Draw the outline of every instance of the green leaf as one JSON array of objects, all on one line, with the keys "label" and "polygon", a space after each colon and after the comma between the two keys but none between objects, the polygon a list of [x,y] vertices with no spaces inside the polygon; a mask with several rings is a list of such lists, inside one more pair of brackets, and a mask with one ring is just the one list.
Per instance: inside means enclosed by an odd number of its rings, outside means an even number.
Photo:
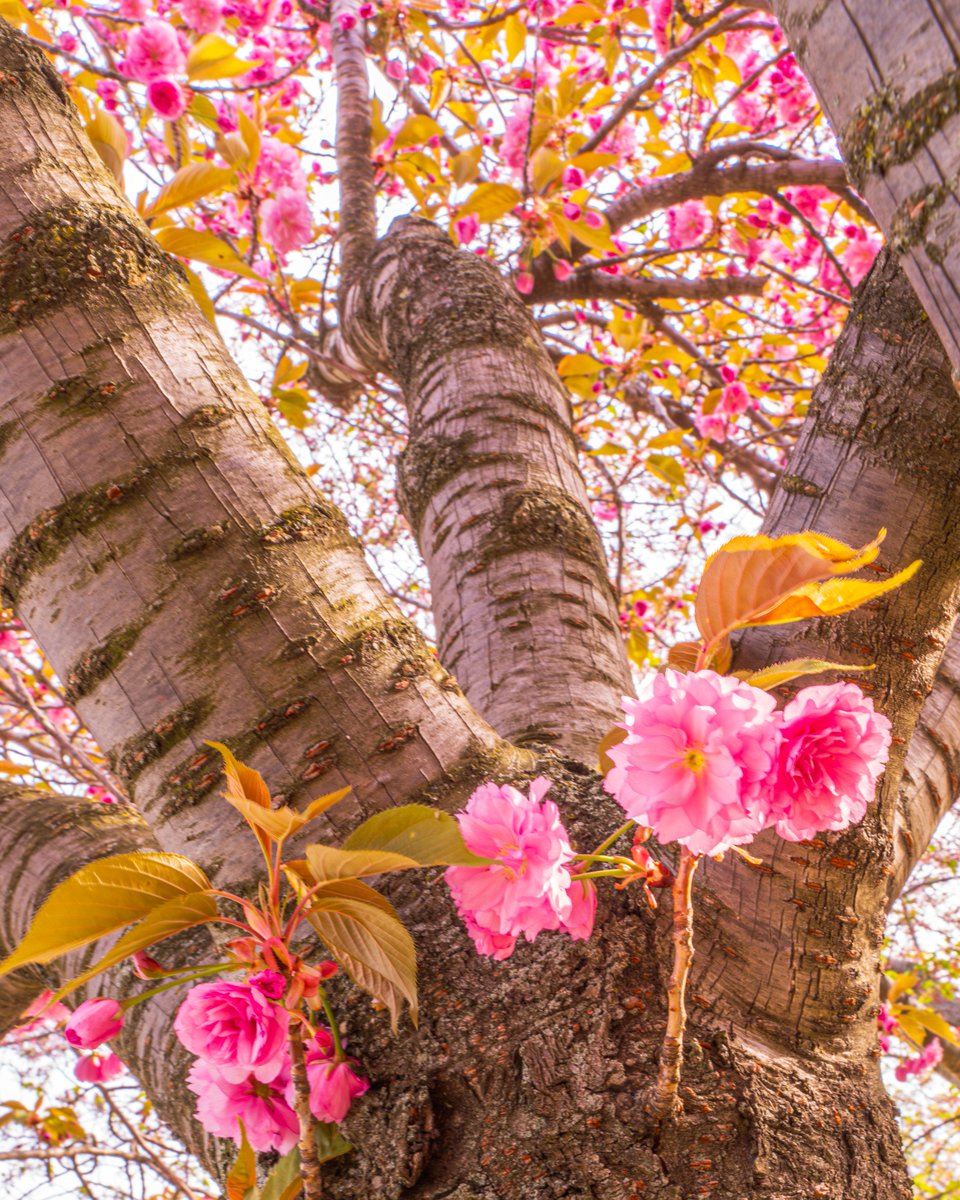
[{"label": "green leaf", "polygon": [[145,218],[149,219],[169,210],[191,204],[197,200],[220,191],[227,187],[233,178],[233,171],[204,162],[189,164],[178,171],[170,181],[162,187],[159,193],[143,213]]},{"label": "green leaf", "polygon": [[200,261],[216,268],[227,270],[244,277],[260,281],[260,276],[247,265],[226,242],[207,232],[176,226],[165,226],[155,232],[156,240],[164,250],[179,257]]},{"label": "green leaf", "polygon": [[339,849],[321,844],[310,844],[305,852],[314,879],[318,882],[377,875],[393,871],[410,869],[421,866],[416,860],[407,856],[383,850],[351,850]]},{"label": "green leaf", "polygon": [[317,1122],[315,1139],[318,1159],[321,1164],[348,1153],[353,1149],[353,1145],[343,1138],[337,1125],[333,1124]]},{"label": "green leaf", "polygon": [[200,891],[172,899],[162,904],[137,925],[121,937],[111,949],[95,964],[60,988],[54,998],[59,1000],[93,977],[134,954],[183,930],[215,920],[219,915],[215,899],[208,892]]},{"label": "green leaf", "polygon": [[471,853],[464,843],[457,821],[449,814],[422,804],[409,804],[380,812],[369,818],[350,834],[343,844],[343,850],[377,849],[410,857],[422,866],[439,865],[458,865],[479,866],[488,864],[488,860]]},{"label": "green leaf", "polygon": [[142,919],[170,899],[210,889],[212,885],[200,868],[182,855],[138,852],[103,858],[82,868],[56,888],[41,906],[19,946],[0,965],[0,976],[27,963],[45,963]]},{"label": "green leaf", "polygon": [[794,679],[805,675],[822,673],[827,671],[858,672],[873,670],[874,665],[864,665],[837,663],[814,659],[796,659],[782,662],[744,676],[745,681],[758,688],[769,690]]},{"label": "green leaf", "polygon": [[296,1195],[292,1190],[294,1184],[300,1191],[300,1161],[299,1146],[295,1147],[281,1158],[272,1169],[261,1191],[261,1200],[286,1200],[286,1197]]},{"label": "green leaf", "polygon": [[248,1141],[242,1120],[238,1119],[241,1135],[241,1145],[236,1159],[226,1179],[226,1188],[227,1200],[258,1200],[259,1192],[256,1186],[256,1157]]},{"label": "green leaf", "polygon": [[412,938],[388,900],[358,879],[336,881],[323,885],[311,901],[306,917],[336,959],[357,985],[383,1004],[390,1011],[392,1029],[396,1033],[404,999],[410,1004],[412,1022],[417,1023],[416,953]]}]

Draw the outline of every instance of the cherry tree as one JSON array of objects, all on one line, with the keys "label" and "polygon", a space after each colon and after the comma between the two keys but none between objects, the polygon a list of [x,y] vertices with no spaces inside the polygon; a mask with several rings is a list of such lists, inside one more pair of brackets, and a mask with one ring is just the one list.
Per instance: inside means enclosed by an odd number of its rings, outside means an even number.
[{"label": "cherry tree", "polygon": [[[719,487],[728,506],[763,507],[770,534],[813,528],[857,546],[889,527],[878,568],[888,573],[922,557],[922,575],[837,626],[744,636],[735,662],[744,669],[798,655],[877,665],[865,684],[895,729],[891,760],[864,825],[799,846],[762,835],[755,864],[705,862],[680,1119],[653,1124],[639,1099],[659,1056],[667,926],[628,890],[605,899],[592,941],[542,940],[500,968],[476,958],[442,890],[401,881],[388,889],[419,944],[421,1029],[392,1039],[380,1016],[351,1007],[350,1036],[374,1084],[345,1126],[356,1149],[330,1166],[327,1190],[340,1196],[787,1195],[834,1194],[906,1195],[893,1115],[877,1076],[877,969],[883,914],[952,802],[956,706],[946,648],[956,608],[954,392],[943,351],[891,256],[875,265],[815,392],[842,315],[879,246],[870,210],[848,186],[829,132],[778,28],[762,8],[513,9],[217,4],[31,10],[11,0],[0,43],[3,425],[4,594],[47,658],[24,671],[11,662],[7,737],[98,791],[88,800],[11,787],[3,796],[3,861],[18,864],[0,938],[10,950],[66,864],[158,845],[196,858],[222,887],[255,889],[259,865],[218,800],[222,774],[207,739],[223,740],[293,806],[337,786],[353,790],[324,820],[334,840],[372,813],[414,799],[459,809],[478,783],[547,777],[579,845],[599,843],[615,809],[590,767],[639,666],[677,634]],[[195,1122],[169,996],[135,1010],[117,1045],[177,1135],[215,1171],[225,1153]],[[82,957],[0,983],[4,1021],[89,961]],[[295,458],[225,349],[214,320],[257,345],[262,396],[290,432]],[[380,489],[396,456],[399,504],[425,563],[403,574],[411,549]],[[674,560],[650,583],[649,556],[672,533]],[[437,657],[405,612],[432,614]],[[122,967],[108,981],[121,998],[140,984]],[[331,432],[344,435],[348,468],[323,449]],[[660,540],[635,515],[656,503]],[[373,549],[389,591],[366,562],[356,535]],[[117,191],[120,178],[137,199],[138,217]]]}]

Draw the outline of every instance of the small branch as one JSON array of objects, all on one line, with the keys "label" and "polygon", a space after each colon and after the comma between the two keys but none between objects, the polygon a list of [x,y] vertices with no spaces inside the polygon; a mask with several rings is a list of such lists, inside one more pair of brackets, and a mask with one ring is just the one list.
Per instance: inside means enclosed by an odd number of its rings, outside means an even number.
[{"label": "small branch", "polygon": [[342,273],[341,294],[344,295],[369,258],[376,240],[376,194],[373,165],[371,158],[372,122],[362,21],[347,30],[341,25],[340,16],[356,16],[356,0],[334,0],[330,23],[332,53],[337,93],[336,152],[339,178],[340,238]]},{"label": "small branch", "polygon": [[657,1077],[646,1105],[648,1112],[658,1122],[674,1116],[680,1109],[678,1094],[682,1062],[684,1033],[686,1021],[685,988],[693,958],[693,931],[692,880],[699,858],[684,847],[681,851],[677,874],[672,887],[673,906],[672,931],[674,958],[668,989],[668,1012],[665,1036],[661,1050]]},{"label": "small branch", "polygon": [[295,1107],[300,1125],[299,1143],[303,1189],[303,1200],[322,1200],[321,1166],[317,1158],[315,1139],[315,1123],[309,1105],[309,1089],[302,1038],[302,1027],[299,1022],[291,1022],[289,1038],[292,1072],[295,1094]]},{"label": "small branch", "polygon": [[704,301],[723,299],[736,295],[760,296],[767,282],[763,277],[750,275],[693,279],[609,274],[592,267],[579,269],[567,280],[561,281],[551,278],[545,278],[538,282],[530,296],[526,298],[528,303],[541,303],[549,301],[578,301],[592,299],[605,299],[635,302],[646,302],[662,299],[681,299]]},{"label": "small branch", "polygon": [[721,167],[711,162],[696,161],[690,170],[635,188],[609,206],[605,214],[612,232],[665,209],[689,200],[751,192],[769,194],[787,186],[821,186],[837,193],[848,188],[844,166],[839,160],[827,158],[809,160],[799,158],[782,161],[755,163],[741,162],[733,166]]},{"label": "small branch", "polygon": [[635,107],[643,97],[663,75],[705,41],[737,26],[750,13],[742,8],[732,13],[697,33],[680,46],[666,54],[629,93],[608,119],[579,150],[580,154],[589,153],[597,149]]}]

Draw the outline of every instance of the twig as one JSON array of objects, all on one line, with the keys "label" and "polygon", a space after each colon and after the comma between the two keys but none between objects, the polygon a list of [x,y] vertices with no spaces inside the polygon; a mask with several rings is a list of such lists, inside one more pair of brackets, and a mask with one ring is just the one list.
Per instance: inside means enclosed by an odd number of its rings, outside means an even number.
[{"label": "twig", "polygon": [[299,1143],[303,1189],[303,1200],[322,1200],[322,1185],[321,1168],[317,1156],[315,1140],[315,1124],[309,1105],[309,1089],[302,1038],[302,1028],[299,1022],[291,1022],[289,1038],[293,1082],[295,1091],[295,1106],[300,1125]]},{"label": "twig", "polygon": [[677,873],[672,886],[673,907],[672,936],[674,959],[667,992],[668,1008],[666,1031],[660,1055],[657,1077],[646,1105],[647,1110],[657,1123],[673,1116],[680,1110],[678,1092],[682,1064],[684,1032],[686,1022],[685,989],[693,957],[692,881],[699,856],[682,847]]}]

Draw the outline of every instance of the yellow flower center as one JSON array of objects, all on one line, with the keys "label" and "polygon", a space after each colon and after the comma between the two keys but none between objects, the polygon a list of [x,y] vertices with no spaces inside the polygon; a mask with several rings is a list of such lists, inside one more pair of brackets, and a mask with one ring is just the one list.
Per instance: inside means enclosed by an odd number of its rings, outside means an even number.
[{"label": "yellow flower center", "polygon": [[705,766],[705,758],[702,752],[696,748],[690,748],[684,755],[681,761],[682,765],[696,774],[701,773]]}]

